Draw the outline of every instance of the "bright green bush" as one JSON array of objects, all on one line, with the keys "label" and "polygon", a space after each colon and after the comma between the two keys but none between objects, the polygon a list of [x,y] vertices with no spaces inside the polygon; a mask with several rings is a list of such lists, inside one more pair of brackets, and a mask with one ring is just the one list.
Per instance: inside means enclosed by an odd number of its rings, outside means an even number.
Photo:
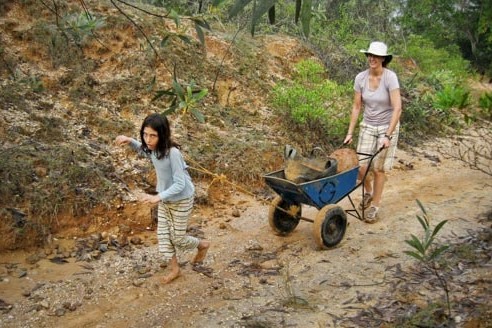
[{"label": "bright green bush", "polygon": [[488,118],[488,119],[492,119],[492,92],[488,92],[483,94],[482,94],[479,99],[479,107],[483,110],[484,114],[484,116]]},{"label": "bright green bush", "polygon": [[436,49],[431,41],[421,36],[414,36],[410,37],[406,49],[405,56],[412,58],[417,65],[419,69],[424,76],[432,76],[435,72],[444,71],[452,72],[452,75],[456,77],[462,77],[470,74],[470,65],[468,61],[464,60],[461,56],[457,46],[446,49]]},{"label": "bright green bush", "polygon": [[283,83],[275,86],[272,92],[272,105],[286,116],[300,129],[307,127],[318,129],[317,134],[318,138],[325,138],[334,142],[340,142],[340,139],[345,135],[349,120],[352,96],[351,95],[352,89],[351,85],[340,85],[325,78],[324,69],[322,65],[312,60],[300,61],[296,66],[292,84],[287,84]]},{"label": "bright green bush", "polygon": [[467,91],[463,88],[455,86],[446,85],[443,90],[439,91],[435,96],[433,104],[436,109],[444,111],[447,111],[452,108],[456,108],[461,109],[467,107],[469,103],[469,91]]}]

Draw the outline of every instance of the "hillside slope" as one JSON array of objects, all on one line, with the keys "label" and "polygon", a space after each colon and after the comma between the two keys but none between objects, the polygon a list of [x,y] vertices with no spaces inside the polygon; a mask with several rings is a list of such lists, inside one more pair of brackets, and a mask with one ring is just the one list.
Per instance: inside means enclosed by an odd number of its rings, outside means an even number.
[{"label": "hillside slope", "polygon": [[[156,90],[170,88],[174,70],[180,83],[196,82],[199,87],[209,89],[209,96],[196,108],[205,115],[206,123],[199,123],[190,115],[173,114],[171,118],[176,139],[183,147],[195,179],[204,181],[206,187],[214,179],[226,180],[224,188],[237,184],[254,193],[264,189],[261,179],[262,174],[280,166],[282,145],[291,141],[285,133],[279,120],[265,104],[268,93],[274,83],[289,78],[295,62],[313,56],[299,41],[285,36],[266,36],[251,38],[246,31],[235,37],[213,29],[205,35],[206,46],[202,48],[189,26],[187,32],[193,41],[190,45],[176,40],[166,47],[159,48],[159,58],[151,51],[140,31],[107,1],[88,2],[98,18],[104,15],[107,24],[94,35],[89,35],[82,30],[60,32],[54,15],[47,6],[34,2],[4,4],[0,24],[2,45],[0,71],[2,77],[0,129],[2,160],[1,170],[6,182],[0,189],[0,200],[10,208],[1,212],[3,225],[0,230],[10,237],[0,243],[0,249],[27,246],[45,241],[54,233],[74,227],[87,233],[91,231],[94,216],[104,216],[108,209],[117,207],[120,201],[132,199],[132,191],[153,190],[153,173],[148,163],[122,154],[113,144],[114,137],[122,133],[137,137],[140,123],[151,112],[163,112],[166,107],[164,100],[152,101]],[[141,11],[131,11],[150,37],[175,30],[175,25],[166,21],[166,30],[159,30],[151,19],[141,24],[146,16]],[[141,227],[145,218],[134,218],[135,214],[122,212],[119,221],[101,218],[115,226],[120,223]],[[80,3],[68,0],[62,9],[80,15]],[[23,226],[22,236],[15,232],[12,226]],[[51,231],[42,231],[41,225],[50,225]]]}]

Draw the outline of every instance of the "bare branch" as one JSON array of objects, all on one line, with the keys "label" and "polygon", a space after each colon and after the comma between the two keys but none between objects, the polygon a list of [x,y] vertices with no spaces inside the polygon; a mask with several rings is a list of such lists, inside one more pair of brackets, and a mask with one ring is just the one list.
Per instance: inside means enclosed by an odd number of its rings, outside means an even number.
[{"label": "bare branch", "polygon": [[[162,15],[156,14],[141,8],[137,6],[133,5],[121,0],[115,0],[123,4],[138,10],[143,12],[149,15],[161,18],[168,18],[168,15]],[[112,0],[111,2],[113,2]]]},{"label": "bare branch", "polygon": [[[149,39],[141,27],[130,17],[119,7],[116,4],[114,0],[110,0],[114,7],[124,16],[137,28],[144,37],[156,56],[157,58],[161,59],[157,51],[154,47]],[[117,0],[115,1],[121,2],[125,4],[127,4],[119,0]]]}]

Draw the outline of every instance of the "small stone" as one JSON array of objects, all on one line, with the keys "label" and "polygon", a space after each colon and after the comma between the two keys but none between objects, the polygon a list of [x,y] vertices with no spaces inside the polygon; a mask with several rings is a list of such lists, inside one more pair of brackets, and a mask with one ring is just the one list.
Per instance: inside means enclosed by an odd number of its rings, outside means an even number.
[{"label": "small stone", "polygon": [[54,314],[56,314],[54,315],[60,317],[65,315],[66,311],[64,308],[59,308],[57,309],[56,309]]},{"label": "small stone", "polygon": [[141,238],[137,236],[133,236],[130,240],[131,244],[136,245],[141,245],[143,243]]},{"label": "small stone", "polygon": [[29,255],[26,259],[26,262],[29,264],[33,264],[37,263],[40,259],[39,255],[37,254],[33,254]]},{"label": "small stone", "polygon": [[133,285],[136,287],[141,287],[145,282],[145,280],[143,279],[137,279],[133,280]]}]

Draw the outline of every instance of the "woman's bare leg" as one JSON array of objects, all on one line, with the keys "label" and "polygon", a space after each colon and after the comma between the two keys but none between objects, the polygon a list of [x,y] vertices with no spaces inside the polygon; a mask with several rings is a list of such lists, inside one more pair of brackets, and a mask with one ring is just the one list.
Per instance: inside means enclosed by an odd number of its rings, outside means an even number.
[{"label": "woman's bare leg", "polygon": [[374,173],[374,186],[373,201],[373,205],[379,208],[382,197],[383,190],[386,178],[385,172],[383,171],[375,170]]},{"label": "woman's bare leg", "polygon": [[361,182],[365,175],[365,178],[363,182],[364,186],[364,192],[370,194],[372,194],[373,190],[372,180],[368,172],[366,176],[366,174],[367,166],[362,166],[359,168],[358,179]]}]

